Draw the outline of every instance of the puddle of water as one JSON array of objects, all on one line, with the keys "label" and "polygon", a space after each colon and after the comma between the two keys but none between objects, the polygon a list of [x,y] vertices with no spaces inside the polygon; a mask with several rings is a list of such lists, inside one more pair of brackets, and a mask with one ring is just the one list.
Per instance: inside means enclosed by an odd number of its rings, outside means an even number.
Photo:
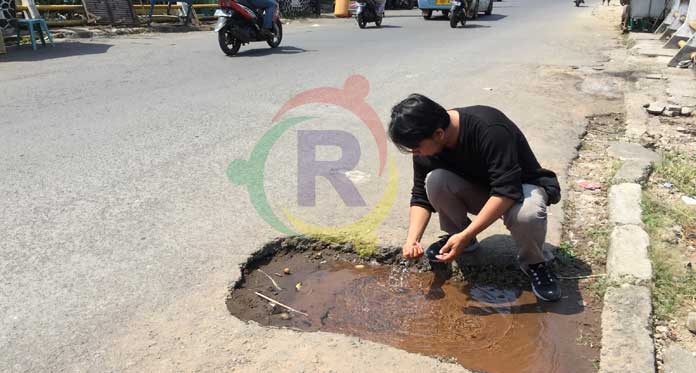
[{"label": "puddle of water", "polygon": [[[345,262],[309,263],[300,254],[283,258],[282,262],[274,260],[260,267],[284,290],[275,290],[266,276],[254,270],[248,273],[241,288],[235,290],[226,305],[233,315],[243,320],[253,320],[263,325],[287,327],[302,330],[340,333],[394,346],[408,351],[434,356],[455,358],[464,367],[494,372],[594,372],[590,356],[576,342],[578,316],[569,312],[547,313],[530,292],[517,289],[502,289],[491,286],[472,286],[461,280],[448,280],[441,286],[432,286],[434,277],[433,273],[420,273],[398,266],[368,265],[361,269]],[[290,312],[292,318],[285,320],[284,310],[279,307],[273,312],[267,302],[255,295],[255,290],[287,305],[307,313],[307,317]],[[293,268],[291,275],[282,275],[285,267]],[[301,283],[300,289],[296,290],[296,283]]]}]

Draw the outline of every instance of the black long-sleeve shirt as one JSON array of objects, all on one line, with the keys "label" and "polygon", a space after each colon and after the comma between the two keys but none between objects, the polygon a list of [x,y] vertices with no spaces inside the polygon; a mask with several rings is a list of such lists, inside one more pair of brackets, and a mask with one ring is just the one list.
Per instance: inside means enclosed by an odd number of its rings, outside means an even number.
[{"label": "black long-sleeve shirt", "polygon": [[524,136],[517,126],[499,110],[486,106],[472,106],[457,109],[460,119],[459,139],[455,149],[445,149],[441,152],[432,156],[413,156],[414,180],[412,191],[411,206],[416,205],[434,211],[427,197],[425,189],[425,177],[432,170],[442,168],[453,172],[465,179],[488,189],[491,195],[503,196],[518,201],[522,200],[522,184],[527,183],[543,187],[547,193],[549,204],[557,203],[560,198],[560,187],[555,173],[541,167]]}]

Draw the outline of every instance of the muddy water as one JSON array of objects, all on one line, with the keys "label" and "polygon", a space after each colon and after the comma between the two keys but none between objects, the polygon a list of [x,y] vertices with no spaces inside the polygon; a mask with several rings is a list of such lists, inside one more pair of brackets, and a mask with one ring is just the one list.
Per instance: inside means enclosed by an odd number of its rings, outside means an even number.
[{"label": "muddy water", "polygon": [[[426,355],[455,358],[464,367],[492,372],[594,372],[589,354],[576,343],[577,316],[569,312],[546,312],[529,291],[470,285],[461,280],[448,280],[441,286],[433,285],[434,275],[430,273],[415,273],[401,267],[367,265],[360,270],[350,263],[304,263],[296,257],[284,263],[270,263],[260,268],[274,279],[283,291],[274,290],[269,279],[257,271],[250,272],[243,287],[235,291],[227,306],[232,314],[244,320],[253,320],[265,325],[282,326],[311,331],[318,330],[352,335]],[[272,310],[267,303],[253,293],[256,291],[307,313],[307,317],[290,312],[292,319],[284,320],[283,309]],[[282,275],[283,266],[292,266],[292,275]],[[295,289],[297,283],[301,283],[299,290]]]}]

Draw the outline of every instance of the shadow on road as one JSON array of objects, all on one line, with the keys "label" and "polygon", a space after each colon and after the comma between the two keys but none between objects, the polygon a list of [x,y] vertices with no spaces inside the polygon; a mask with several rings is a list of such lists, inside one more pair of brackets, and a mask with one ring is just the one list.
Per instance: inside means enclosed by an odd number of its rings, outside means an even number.
[{"label": "shadow on road", "polygon": [[289,55],[298,54],[308,52],[307,50],[301,48],[290,46],[280,46],[276,48],[267,48],[269,47],[254,49],[242,50],[236,55],[232,58],[247,57],[258,57],[279,54],[284,55],[282,54]]},{"label": "shadow on road", "polygon": [[490,15],[486,15],[480,16],[478,19],[474,20],[478,22],[483,21],[490,22],[494,21],[498,21],[507,17],[506,15],[498,14],[492,14]]},{"label": "shadow on road", "polygon": [[384,25],[384,23],[381,27],[377,27],[373,25],[372,26],[368,25],[365,29],[378,29],[382,28],[386,29],[395,28],[402,28],[401,26],[393,25]]},{"label": "shadow on road", "polygon": [[392,18],[422,18],[422,14],[419,12],[414,14],[404,15],[393,15],[385,12],[385,19]]},{"label": "shadow on road", "polygon": [[491,28],[491,26],[485,25],[481,25],[468,23],[463,27],[462,28],[460,24],[457,28],[475,29],[476,28]]},{"label": "shadow on road", "polygon": [[72,42],[67,42],[63,43],[57,43],[52,48],[48,43],[46,47],[39,46],[35,52],[30,45],[22,45],[20,49],[16,46],[6,48],[9,53],[0,56],[0,62],[30,62],[76,56],[106,53],[112,46],[111,44]]},{"label": "shadow on road", "polygon": [[[500,20],[507,17],[506,15],[498,14],[494,14],[490,15],[481,15],[476,19],[467,19],[467,28],[469,23],[470,22],[491,22]],[[449,16],[440,15],[436,17],[434,16],[430,19],[433,21],[449,21]],[[484,27],[489,27],[488,25]]]}]

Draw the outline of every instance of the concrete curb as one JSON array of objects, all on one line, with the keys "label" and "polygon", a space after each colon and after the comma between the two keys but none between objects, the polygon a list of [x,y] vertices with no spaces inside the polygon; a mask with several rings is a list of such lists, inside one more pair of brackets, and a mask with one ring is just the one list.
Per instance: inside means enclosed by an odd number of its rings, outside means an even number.
[{"label": "concrete curb", "polygon": [[[618,219],[612,219],[615,226],[611,238],[607,262],[608,286],[602,318],[602,343],[600,372],[654,372],[658,369],[665,373],[696,373],[696,355],[684,349],[678,341],[669,341],[668,336],[657,327],[657,337],[653,338],[653,326],[650,315],[651,302],[650,291],[653,282],[646,265],[646,248],[650,243],[650,239],[641,228],[642,224],[624,224]],[[624,94],[624,107],[626,114],[625,138],[629,141],[642,144],[649,148],[662,143],[660,129],[660,117],[666,114],[651,114],[647,110],[652,103],[690,107],[696,106],[696,93],[693,82],[693,71],[666,68],[671,60],[663,56],[670,53],[654,52],[657,39],[654,34],[631,33],[627,39],[629,53],[626,60],[626,70],[634,72],[636,79],[632,83],[632,89]],[[609,154],[623,161],[622,167],[613,178],[613,183],[636,183],[632,189],[638,190],[637,184],[645,184],[649,178],[653,163],[659,161],[655,154],[635,144],[622,144],[609,148]],[[641,208],[627,196],[621,196],[620,189],[611,190],[610,213],[617,215],[616,206],[633,209],[630,218],[634,221]],[[630,264],[639,257],[637,266]],[[658,56],[648,60],[643,56]],[[619,292],[624,289],[628,289],[624,295]]]},{"label": "concrete curb", "polygon": [[649,236],[643,229],[636,225],[621,225],[615,227],[610,237],[610,247],[608,252],[607,265],[607,273],[611,281],[615,283],[625,283],[646,284],[651,280],[652,274],[652,266],[648,254]]},{"label": "concrete curb", "polygon": [[125,35],[131,35],[147,33],[181,33],[192,32],[209,31],[213,30],[214,25],[210,23],[203,23],[199,26],[172,24],[162,24],[154,23],[148,27],[139,26],[137,27],[118,27],[92,26],[64,27],[51,29],[51,31],[55,39],[78,39],[102,37],[111,37]]},{"label": "concrete curb", "polygon": [[637,372],[656,372],[655,347],[652,332],[651,321],[652,307],[650,287],[652,276],[652,265],[648,253],[650,240],[648,234],[643,230],[641,216],[641,183],[646,182],[653,163],[659,159],[655,153],[636,144],[619,142],[612,144],[608,150],[610,155],[625,162],[613,180],[627,181],[611,187],[609,193],[609,216],[613,226],[607,258],[607,271],[609,286],[604,298],[604,307],[602,311],[602,342],[599,373]]},{"label": "concrete curb", "polygon": [[610,373],[618,373],[637,372],[646,373],[655,371],[655,364],[654,345],[651,333],[651,313],[652,309],[650,291],[647,287],[641,286],[625,285],[620,287],[609,288],[605,295],[602,316],[602,346],[600,356],[600,367],[599,372]]},{"label": "concrete curb", "polygon": [[625,183],[623,184],[615,185],[610,188],[609,195],[609,210],[610,222],[615,225],[634,225],[639,226],[642,224],[640,203],[641,199],[641,189],[640,185],[633,183]]}]

